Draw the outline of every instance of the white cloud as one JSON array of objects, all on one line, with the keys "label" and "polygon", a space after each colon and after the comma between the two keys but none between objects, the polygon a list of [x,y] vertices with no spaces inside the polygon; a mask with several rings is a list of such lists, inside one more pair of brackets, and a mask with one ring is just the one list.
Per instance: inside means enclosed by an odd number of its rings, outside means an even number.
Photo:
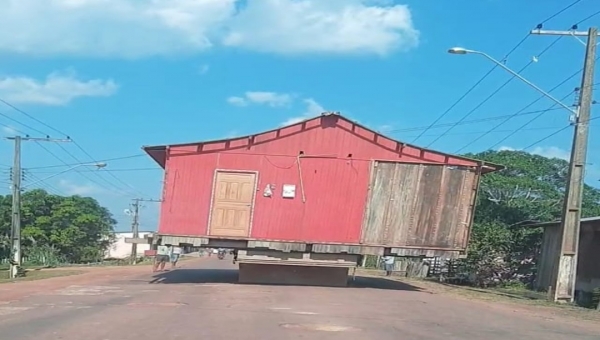
[{"label": "white cloud", "polygon": [[557,147],[551,146],[549,147],[537,147],[532,150],[531,153],[534,154],[549,158],[556,158],[565,160],[569,161],[570,159],[570,151],[559,148]]},{"label": "white cloud", "polygon": [[418,33],[413,26],[410,10],[404,5],[395,5],[388,2],[369,0],[158,0],[149,1],[129,0],[3,0],[0,14],[3,30],[0,30],[0,53],[7,52],[39,56],[62,55],[127,58],[202,52],[216,44],[258,51],[288,54],[315,53],[371,53],[382,54],[415,46],[418,40]]},{"label": "white cloud", "polygon": [[253,50],[285,54],[312,53],[359,53],[364,52],[380,54],[386,54],[395,49],[415,47],[418,41],[418,32],[413,26],[410,10],[404,5],[391,5],[362,0],[303,0],[299,1],[287,0],[254,0],[231,22],[229,31],[224,40],[225,45],[241,47]]},{"label": "white cloud", "polygon": [[281,94],[273,92],[263,92],[255,91],[257,92],[248,91],[250,92],[245,92],[244,96],[232,96],[227,98],[227,102],[232,105],[239,106],[246,106],[252,103],[254,104],[265,105],[272,107],[281,107],[289,105],[293,99],[291,95],[287,94]]},{"label": "white cloud", "polygon": [[237,106],[247,106],[248,104],[246,100],[242,97],[234,96],[230,96],[232,97],[227,98],[227,102],[232,105]]},{"label": "white cloud", "polygon": [[68,195],[75,195],[88,196],[94,194],[104,193],[107,191],[104,189],[89,183],[87,184],[77,184],[73,182],[66,180],[62,179],[59,181],[59,185],[64,192]]},{"label": "white cloud", "polygon": [[[570,151],[562,149],[558,147],[552,146],[547,147],[536,147],[529,152],[529,153],[542,156],[548,158],[556,158],[565,160],[570,161]],[[518,149],[507,146],[502,146],[498,148],[498,151],[521,151]]]},{"label": "white cloud", "polygon": [[283,126],[295,124],[304,120],[318,116],[327,111],[317,102],[313,98],[308,98],[303,100],[306,105],[306,109],[301,115],[290,118],[281,124]]},{"label": "white cloud", "polygon": [[56,72],[49,75],[42,81],[27,77],[19,76],[0,77],[0,96],[6,100],[13,103],[25,103],[47,105],[64,105],[79,97],[104,97],[113,95],[118,90],[118,85],[112,80],[95,79],[84,81],[78,80],[73,72],[64,73]]},{"label": "white cloud", "polygon": [[150,1],[128,0],[8,0],[3,2],[0,18],[3,28],[0,32],[0,51],[14,52],[35,55],[68,55],[133,58],[151,55],[166,55],[175,53],[200,51],[213,46],[207,35],[235,13],[235,0],[158,0]]}]

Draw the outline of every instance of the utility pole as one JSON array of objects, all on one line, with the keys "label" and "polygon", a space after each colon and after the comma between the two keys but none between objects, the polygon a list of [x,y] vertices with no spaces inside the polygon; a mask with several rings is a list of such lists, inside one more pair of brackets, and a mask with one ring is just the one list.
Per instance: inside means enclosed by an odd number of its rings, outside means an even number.
[{"label": "utility pole", "polygon": [[11,251],[12,257],[10,263],[10,278],[13,279],[18,277],[22,262],[21,239],[21,181],[22,177],[21,160],[21,147],[22,141],[49,142],[70,142],[70,139],[52,139],[48,137],[44,138],[37,138],[26,136],[16,136],[14,137],[6,137],[6,139],[14,141],[14,156],[12,172],[12,209],[11,213],[12,217],[11,224]]},{"label": "utility pole", "polygon": [[10,279],[18,278],[22,255],[21,248],[21,179],[22,175],[21,164],[21,144],[22,140],[20,136],[16,136],[14,139],[14,156],[12,172],[12,209],[11,232],[11,252],[12,256],[10,270]]},{"label": "utility pole", "polygon": [[[132,237],[134,240],[139,238],[139,214],[140,202],[160,202],[160,200],[150,199],[135,198],[131,204],[132,210]],[[131,246],[131,253],[130,257],[132,265],[137,263],[137,243],[133,242]]]},{"label": "utility pole", "polygon": [[587,36],[586,50],[577,116],[575,117],[574,132],[570,161],[560,226],[562,235],[560,252],[555,261],[557,270],[553,277],[554,284],[551,292],[555,302],[573,302],[574,298],[577,275],[578,254],[579,246],[581,210],[584,185],[585,168],[588,144],[589,130],[589,123],[591,112],[596,52],[598,29],[594,27],[585,32],[567,31],[546,31],[539,29],[533,30],[531,34],[543,35],[576,36]]}]

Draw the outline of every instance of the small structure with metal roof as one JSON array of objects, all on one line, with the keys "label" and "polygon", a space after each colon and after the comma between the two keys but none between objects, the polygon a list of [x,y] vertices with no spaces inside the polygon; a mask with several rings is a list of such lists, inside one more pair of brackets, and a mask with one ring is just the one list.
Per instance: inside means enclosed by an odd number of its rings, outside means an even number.
[{"label": "small structure with metal roof", "polygon": [[[581,218],[576,285],[575,290],[579,300],[585,295],[589,295],[595,288],[600,287],[600,216],[593,217]],[[548,290],[555,283],[559,257],[560,253],[562,235],[560,225],[561,221],[554,221],[550,222],[527,224],[527,227],[544,227],[543,238],[538,261],[537,270],[537,274],[534,283],[534,287],[539,290]]]}]

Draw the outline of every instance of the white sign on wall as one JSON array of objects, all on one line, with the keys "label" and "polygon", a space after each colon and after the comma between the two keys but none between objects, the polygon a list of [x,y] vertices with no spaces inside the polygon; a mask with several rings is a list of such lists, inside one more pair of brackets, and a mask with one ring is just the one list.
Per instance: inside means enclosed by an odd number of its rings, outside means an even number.
[{"label": "white sign on wall", "polygon": [[282,190],[282,197],[285,198],[294,198],[295,196],[296,186],[291,184],[284,184]]}]

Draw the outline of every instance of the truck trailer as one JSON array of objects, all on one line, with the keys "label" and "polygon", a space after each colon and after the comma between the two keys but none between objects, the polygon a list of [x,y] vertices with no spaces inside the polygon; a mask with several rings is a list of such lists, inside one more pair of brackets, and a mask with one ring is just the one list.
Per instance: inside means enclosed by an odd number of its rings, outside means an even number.
[{"label": "truck trailer", "polygon": [[[389,138],[339,114],[329,112],[307,120],[268,131],[235,138],[179,144],[142,147],[144,151],[164,169],[164,180],[158,232],[153,238],[153,243],[184,246],[235,249],[239,265],[241,282],[278,283],[302,283],[322,279],[324,285],[346,285],[349,268],[355,268],[364,255],[455,258],[466,255],[480,178],[484,174],[502,169],[499,165],[425,149]],[[136,238],[129,242],[143,242]]]}]

